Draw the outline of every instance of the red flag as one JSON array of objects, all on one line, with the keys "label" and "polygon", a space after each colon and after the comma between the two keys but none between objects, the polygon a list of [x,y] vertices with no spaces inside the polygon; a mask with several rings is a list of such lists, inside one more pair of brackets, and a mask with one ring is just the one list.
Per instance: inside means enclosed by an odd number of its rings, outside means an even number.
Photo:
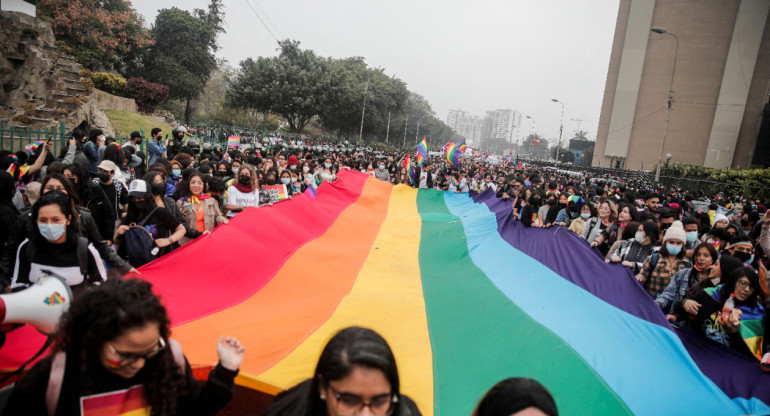
[{"label": "red flag", "polygon": [[534,143],[535,146],[539,146],[539,138],[537,134],[535,134]]}]

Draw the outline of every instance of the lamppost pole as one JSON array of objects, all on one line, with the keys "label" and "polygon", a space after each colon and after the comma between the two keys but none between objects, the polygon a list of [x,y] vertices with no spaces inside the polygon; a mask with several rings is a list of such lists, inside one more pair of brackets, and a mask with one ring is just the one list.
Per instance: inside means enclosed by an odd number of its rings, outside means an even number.
[{"label": "lamppost pole", "polygon": [[663,134],[663,137],[659,154],[655,177],[655,182],[659,182],[662,162],[669,123],[670,123],[670,117],[673,103],[674,95],[673,85],[678,54],[679,40],[677,35],[667,32],[665,28],[657,27],[652,27],[651,31],[661,34],[667,34],[672,36],[675,38],[676,44],[674,62],[670,84],[669,93],[667,104],[667,116]]},{"label": "lamppost pole", "polygon": [[[537,139],[536,138],[535,127],[535,122],[534,118],[528,115],[525,117],[532,120],[532,132],[533,138]],[[530,149],[531,157],[534,158],[534,149]]]},{"label": "lamppost pole", "polygon": [[560,130],[559,141],[557,145],[557,149],[556,160],[557,166],[560,162],[560,158],[559,160],[560,153],[560,149],[562,137],[563,129],[564,104],[564,103],[554,98],[552,101],[561,104],[562,109],[561,113],[560,124]]}]

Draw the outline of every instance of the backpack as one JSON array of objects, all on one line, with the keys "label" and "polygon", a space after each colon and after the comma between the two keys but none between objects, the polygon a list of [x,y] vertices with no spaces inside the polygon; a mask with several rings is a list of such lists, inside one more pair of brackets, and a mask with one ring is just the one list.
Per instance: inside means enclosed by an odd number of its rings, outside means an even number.
[{"label": "backpack", "polygon": [[[63,351],[57,351],[53,356],[46,392],[45,399],[48,416],[54,416],[61,391],[66,365],[66,353]],[[174,359],[179,368],[180,372],[183,377],[186,373],[186,361],[180,345],[176,340],[169,340],[168,344]]]},{"label": "backpack", "polygon": [[145,222],[154,214],[158,207],[156,207],[138,223],[131,224],[129,230],[125,231],[124,242],[129,262],[135,267],[139,267],[156,259],[157,255],[156,246],[151,234],[144,226]]}]

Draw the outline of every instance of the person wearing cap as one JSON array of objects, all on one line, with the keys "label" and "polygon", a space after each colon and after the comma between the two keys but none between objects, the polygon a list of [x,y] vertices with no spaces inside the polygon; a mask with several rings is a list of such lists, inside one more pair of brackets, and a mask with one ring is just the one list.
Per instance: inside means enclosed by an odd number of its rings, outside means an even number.
[{"label": "person wearing cap", "polygon": [[114,176],[118,169],[117,165],[113,162],[109,160],[103,160],[98,167],[97,177],[92,180],[94,184],[99,185],[106,195],[108,200],[111,204],[117,218],[119,219],[124,208],[128,203],[128,190],[121,181],[114,180]]},{"label": "person wearing cap", "polygon": [[144,180],[139,179],[132,182],[129,188],[129,203],[127,213],[114,235],[114,241],[120,245],[118,252],[125,257],[127,253],[124,246],[124,235],[129,229],[131,224],[139,223],[146,218],[144,225],[150,232],[156,246],[160,249],[158,256],[162,256],[172,250],[171,246],[185,236],[186,228],[166,209],[158,208],[147,184]]},{"label": "person wearing cap", "polygon": [[684,246],[686,242],[686,235],[681,221],[674,221],[671,226],[667,229],[663,239],[662,245],[659,251],[653,253],[645,262],[640,273],[636,275],[636,279],[643,284],[645,289],[653,298],[657,298],[666,288],[674,275],[681,270],[691,267],[689,260],[686,257]]}]

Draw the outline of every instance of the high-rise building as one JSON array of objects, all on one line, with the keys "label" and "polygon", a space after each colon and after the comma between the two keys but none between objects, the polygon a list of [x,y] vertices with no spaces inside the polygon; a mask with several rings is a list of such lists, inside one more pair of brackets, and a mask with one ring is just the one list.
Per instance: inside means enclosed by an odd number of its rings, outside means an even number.
[{"label": "high-rise building", "polygon": [[[670,153],[672,163],[690,164],[714,168],[749,167],[755,157],[763,109],[767,103],[770,80],[770,0],[701,0],[696,2],[675,0],[620,0],[593,161],[593,165],[608,166],[614,160],[616,167],[651,170],[663,154],[663,164]],[[674,96],[664,147],[663,140],[667,114],[667,103],[674,65],[677,56],[672,88]],[[652,27],[663,27],[667,33],[651,32]]]},{"label": "high-rise building", "polygon": [[518,138],[522,114],[515,110],[507,109],[502,109],[487,111],[483,118],[458,109],[459,110],[450,110],[447,119],[447,125],[451,128],[458,134],[466,138],[467,142],[477,145],[486,140],[491,139],[504,139],[513,144]]}]

